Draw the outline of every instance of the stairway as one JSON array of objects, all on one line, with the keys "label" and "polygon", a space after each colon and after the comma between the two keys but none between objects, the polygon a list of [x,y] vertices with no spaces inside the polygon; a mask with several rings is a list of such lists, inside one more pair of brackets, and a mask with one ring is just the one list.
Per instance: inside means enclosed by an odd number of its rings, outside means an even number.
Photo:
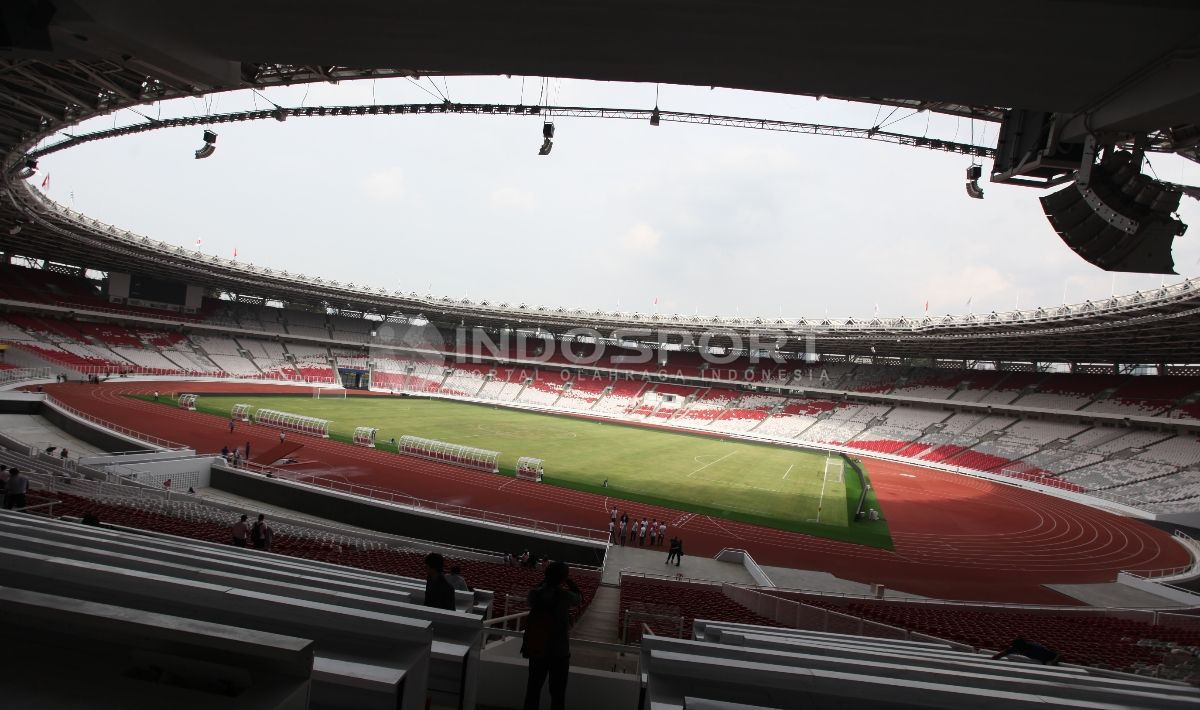
[{"label": "stairway", "polygon": [[[618,617],[620,596],[619,587],[612,584],[601,584],[596,590],[591,602],[586,610],[571,629],[571,638],[610,643],[619,643]],[[623,654],[613,651],[586,648],[581,645],[576,645],[571,648],[572,658],[572,665],[615,672],[634,673],[637,667],[638,657],[635,653]]]}]

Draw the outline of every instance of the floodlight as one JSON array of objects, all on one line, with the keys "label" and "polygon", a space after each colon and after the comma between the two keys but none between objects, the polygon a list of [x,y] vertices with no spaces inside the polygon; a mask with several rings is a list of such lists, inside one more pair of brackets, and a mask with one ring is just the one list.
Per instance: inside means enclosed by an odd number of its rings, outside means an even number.
[{"label": "floodlight", "polygon": [[288,114],[286,110],[281,107],[277,106],[272,113],[272,115],[277,121],[282,122],[286,121]]},{"label": "floodlight", "polygon": [[200,148],[196,150],[194,155],[196,159],[202,159],[210,157],[215,151],[215,143],[217,138],[217,134],[210,130],[204,130],[203,135],[204,145]]},{"label": "floodlight", "polygon": [[546,139],[551,139],[555,136],[555,131],[554,124],[550,122],[546,122],[543,126],[543,137]]},{"label": "floodlight", "polygon": [[549,155],[552,149],[553,143],[550,138],[544,138],[543,142],[538,152],[538,155],[541,156]]},{"label": "floodlight", "polygon": [[656,106],[652,112],[651,116],[649,120],[651,126],[660,126],[660,114],[659,110]]}]

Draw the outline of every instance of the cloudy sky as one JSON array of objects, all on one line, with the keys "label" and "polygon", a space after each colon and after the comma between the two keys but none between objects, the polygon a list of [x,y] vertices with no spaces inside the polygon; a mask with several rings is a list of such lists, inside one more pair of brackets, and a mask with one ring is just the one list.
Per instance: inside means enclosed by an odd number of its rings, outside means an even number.
[{"label": "cloudy sky", "polygon": [[[1040,190],[985,184],[986,200],[971,200],[963,192],[964,156],[854,139],[639,121],[557,118],[553,153],[540,158],[541,117],[431,115],[289,119],[218,126],[217,153],[205,161],[191,157],[202,142],[200,127],[164,130],[82,146],[41,160],[53,199],[131,231],[189,247],[201,238],[201,251],[310,275],[422,293],[542,305],[710,315],[869,316],[921,315],[927,300],[931,314],[979,312],[1073,302],[1159,286],[1162,277],[1108,274],[1083,262],[1059,240],[1040,211]],[[433,101],[443,94],[458,102],[541,103],[547,83],[550,104],[638,108],[664,109],[865,127],[888,120],[892,130],[967,142],[972,132],[994,145],[996,126],[869,105],[718,89],[500,77],[413,81],[371,81],[274,89],[265,96],[288,107]],[[181,116],[269,107],[250,92],[191,99],[138,109],[148,116]],[[1200,275],[1200,203],[1185,198],[1181,214],[1193,231],[1175,242],[1176,281]],[[1200,184],[1200,167],[1175,157],[1155,155],[1153,169],[1161,179]],[[145,121],[129,110],[84,124],[77,132]]]}]

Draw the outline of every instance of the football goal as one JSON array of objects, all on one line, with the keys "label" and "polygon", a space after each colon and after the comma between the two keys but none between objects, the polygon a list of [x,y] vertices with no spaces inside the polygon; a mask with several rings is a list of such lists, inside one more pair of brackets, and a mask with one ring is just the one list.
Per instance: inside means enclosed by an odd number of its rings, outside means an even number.
[{"label": "football goal", "polygon": [[327,438],[329,434],[329,428],[330,420],[327,420],[269,409],[259,408],[254,415],[255,422],[262,425]]},{"label": "football goal", "polygon": [[251,405],[249,404],[240,403],[234,405],[231,412],[231,418],[236,421],[247,422],[251,421]]},{"label": "football goal", "polygon": [[527,480],[535,482],[542,482],[544,475],[543,459],[531,457],[522,457],[518,459],[516,467],[516,476],[518,479]]},{"label": "football goal", "polygon": [[398,446],[399,453],[410,456],[432,460],[472,469],[490,472],[498,472],[498,452],[439,441],[408,435],[400,438]]},{"label": "football goal", "polygon": [[178,398],[178,405],[180,409],[195,411],[198,396],[194,394],[181,394]]},{"label": "football goal", "polygon": [[339,389],[318,387],[313,387],[313,399],[345,399],[347,396],[347,390],[343,388]]}]

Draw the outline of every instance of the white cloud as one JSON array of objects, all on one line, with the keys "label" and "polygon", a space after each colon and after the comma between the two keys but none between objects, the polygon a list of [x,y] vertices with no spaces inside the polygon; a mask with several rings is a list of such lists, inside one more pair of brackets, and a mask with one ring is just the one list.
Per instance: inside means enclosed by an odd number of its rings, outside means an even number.
[{"label": "white cloud", "polygon": [[523,211],[533,210],[538,202],[534,193],[514,187],[508,186],[493,191],[489,196],[489,203],[493,208]]},{"label": "white cloud", "polygon": [[368,196],[374,200],[388,202],[402,200],[407,194],[405,178],[400,168],[393,167],[368,174],[362,181],[362,186]]},{"label": "white cloud", "polygon": [[621,245],[628,254],[649,255],[657,251],[662,239],[662,234],[645,223],[637,223],[621,237]]}]

